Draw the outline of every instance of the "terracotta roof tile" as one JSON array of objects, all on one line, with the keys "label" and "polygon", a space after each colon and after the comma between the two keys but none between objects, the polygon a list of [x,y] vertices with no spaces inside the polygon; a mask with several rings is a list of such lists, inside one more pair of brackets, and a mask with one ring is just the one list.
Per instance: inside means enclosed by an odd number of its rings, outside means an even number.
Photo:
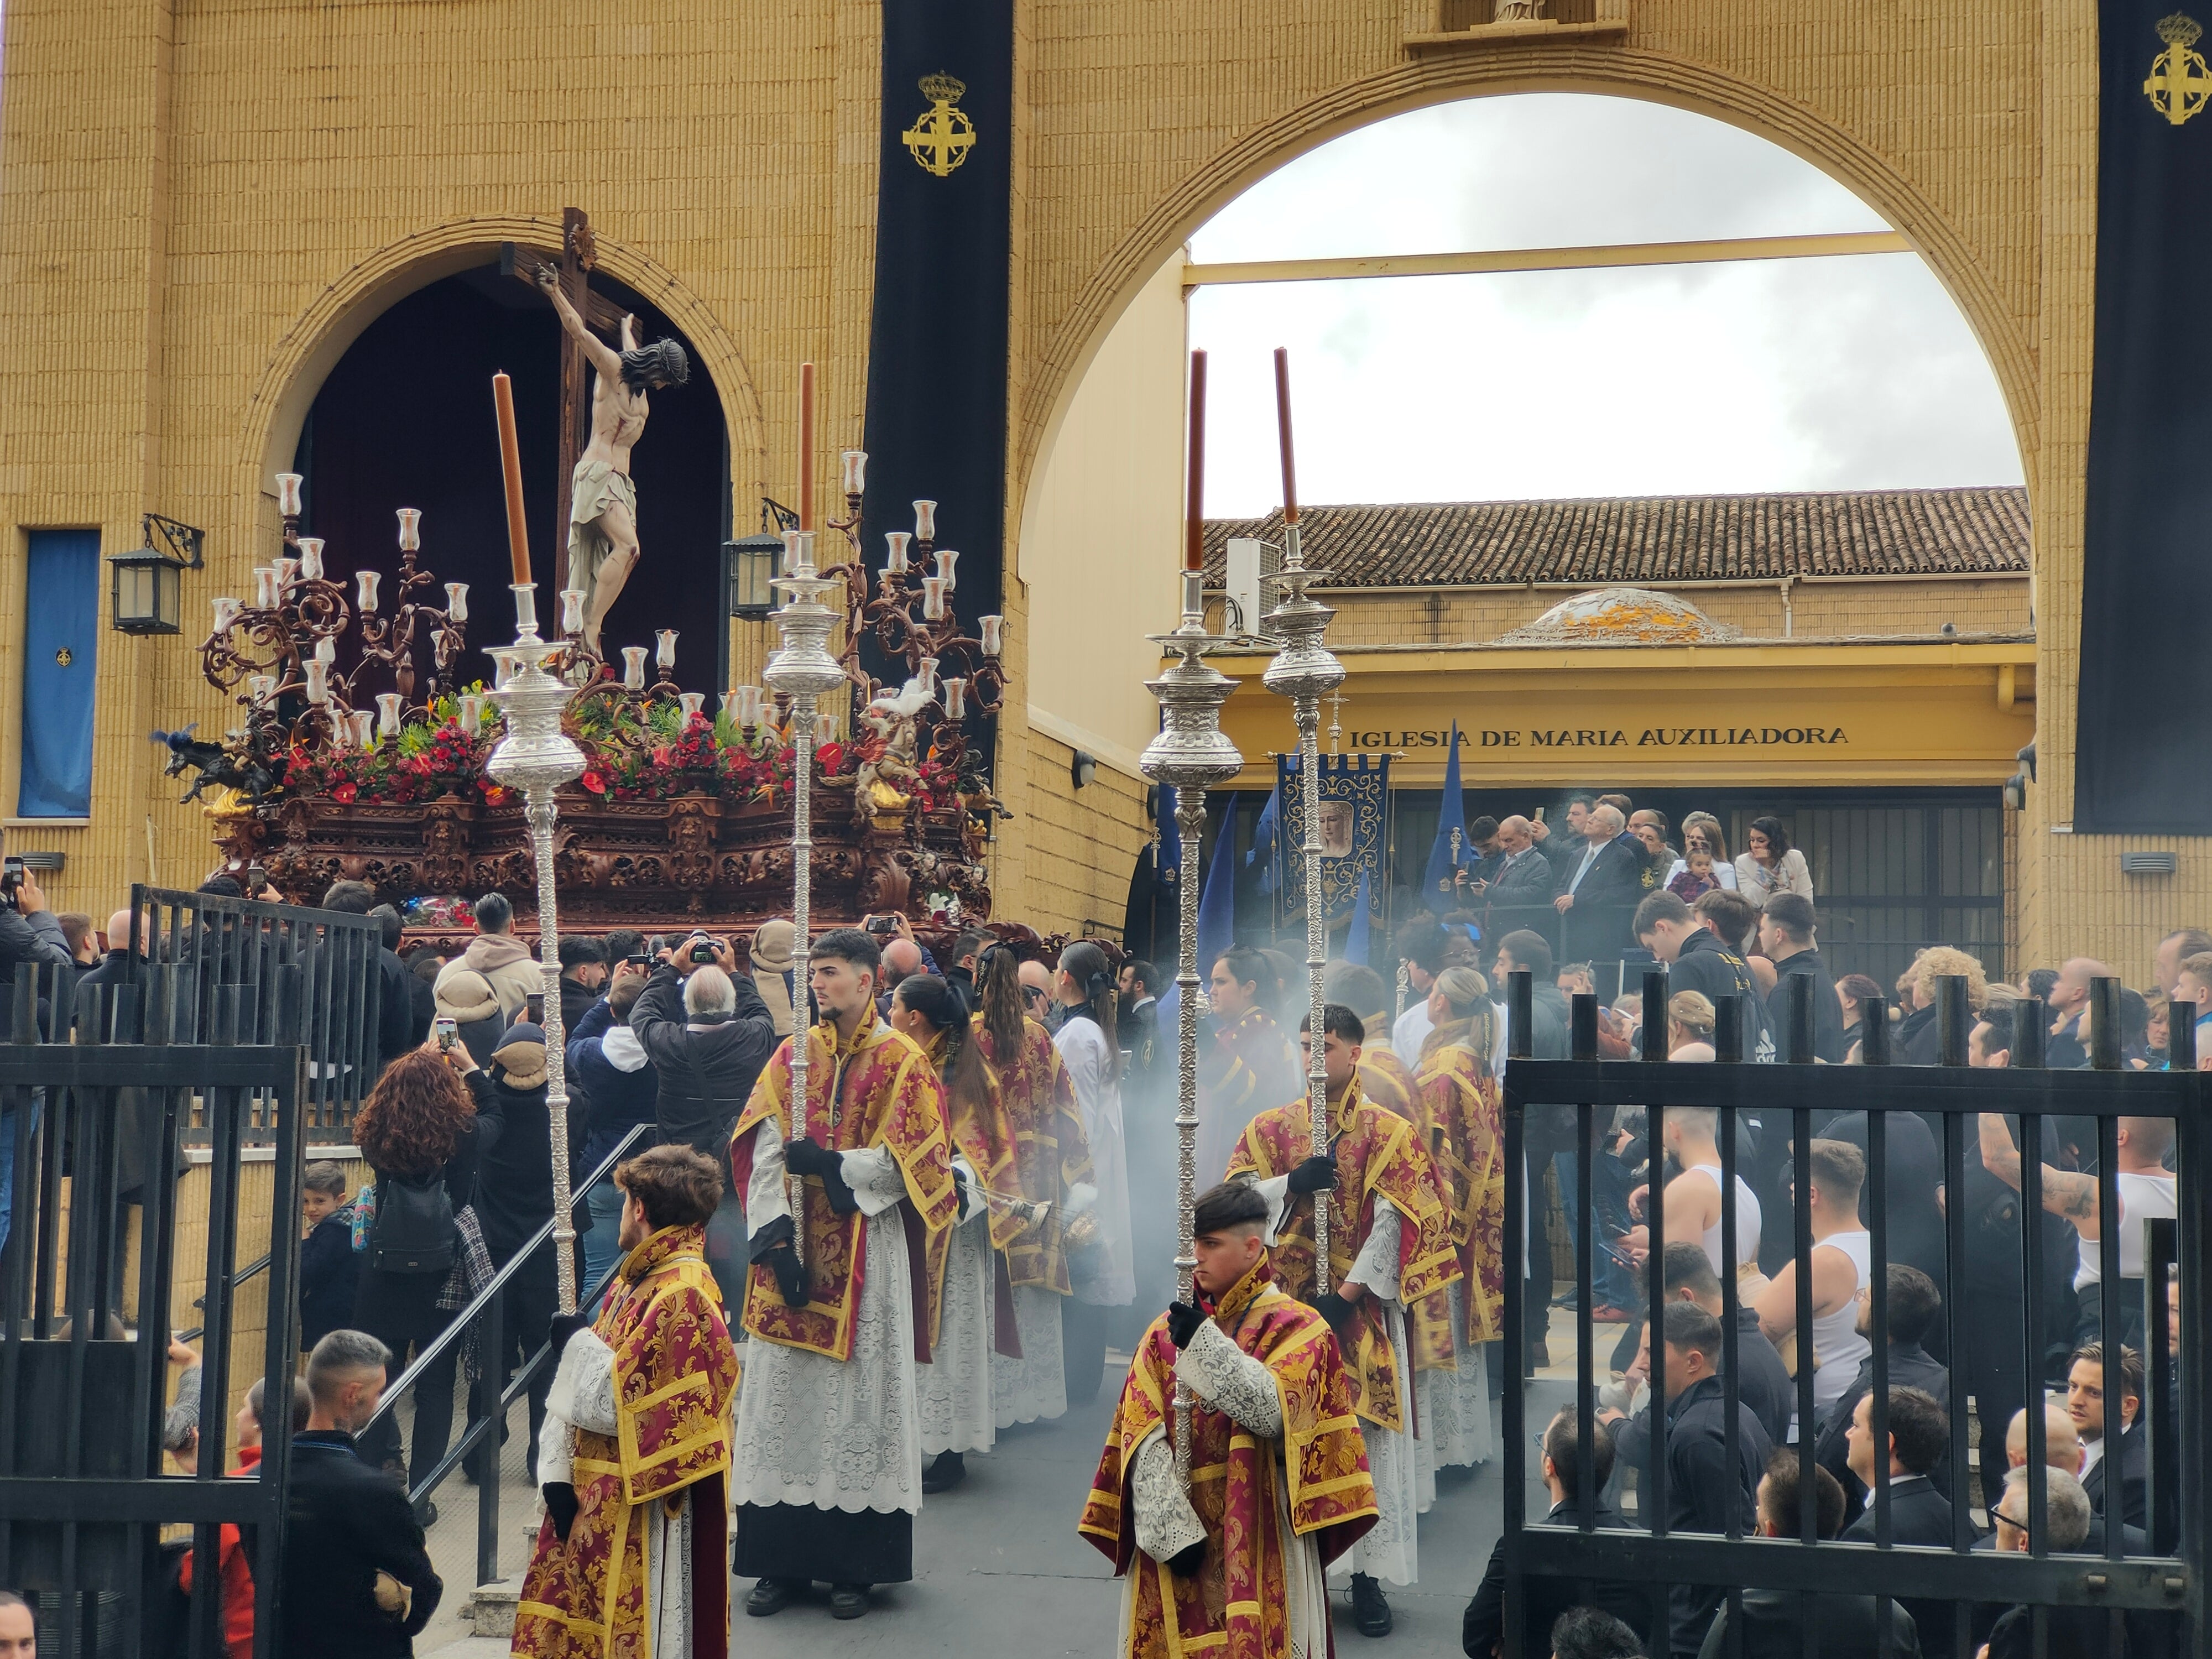
[{"label": "terracotta roof tile", "polygon": [[[1310,507],[1302,514],[1307,562],[1329,571],[1329,586],[1504,586],[1535,582],[1667,584],[1679,581],[1816,576],[2026,573],[2030,568],[2030,527],[2026,490],[2018,487],[1938,489]],[[1208,576],[1218,584],[1228,538],[1250,536],[1281,540],[1280,510],[1260,520],[1209,520],[1206,537]]]}]

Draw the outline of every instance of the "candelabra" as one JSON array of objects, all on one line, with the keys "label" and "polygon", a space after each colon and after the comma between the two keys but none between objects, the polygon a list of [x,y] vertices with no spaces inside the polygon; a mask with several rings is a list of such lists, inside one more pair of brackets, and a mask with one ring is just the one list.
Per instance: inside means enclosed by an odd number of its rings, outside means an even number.
[{"label": "candelabra", "polygon": [[564,654],[565,646],[539,638],[535,611],[535,582],[514,583],[518,624],[515,643],[489,651],[498,667],[492,696],[506,717],[506,735],[486,762],[489,775],[524,795],[538,886],[538,943],[544,990],[543,1026],[545,1038],[556,1254],[559,1306],[564,1314],[576,1308],[573,1205],[570,1188],[563,1024],[561,1010],[555,839],[556,788],[580,775],[586,763],[580,749],[562,732],[562,718],[573,689],[547,666]]},{"label": "candelabra", "polygon": [[[793,779],[793,1039],[791,1044],[791,1104],[793,1137],[806,1133],[808,1061],[811,1034],[803,1012],[810,988],[811,793],[816,718],[819,696],[847,683],[847,670],[826,647],[830,634],[843,618],[823,601],[823,594],[844,584],[845,577],[821,575],[814,567],[814,532],[785,532],[787,570],[774,585],[786,595],[786,603],[773,615],[783,642],[765,665],[763,678],[771,690],[788,699],[794,752]],[[793,1220],[793,1247],[804,1256],[803,1182],[787,1176],[787,1196]],[[836,1102],[832,1091],[827,1137],[834,1146]]]},{"label": "candelabra", "polygon": [[[1218,724],[1222,706],[1234,688],[1234,682],[1200,660],[1206,652],[1231,641],[1207,635],[1204,628],[1202,575],[1193,570],[1182,574],[1182,621],[1176,631],[1151,638],[1180,659],[1148,684],[1161,707],[1162,729],[1140,757],[1141,770],[1155,784],[1174,787],[1180,841],[1177,1066],[1178,1204],[1177,1274],[1179,1298],[1194,1302],[1194,1214],[1196,1181],[1197,1052],[1200,986],[1197,952],[1200,847],[1205,826],[1205,790],[1236,775],[1243,765],[1242,755]],[[1186,1481],[1189,1473],[1191,1405],[1188,1389],[1178,1378],[1174,1401],[1176,1460]]]}]

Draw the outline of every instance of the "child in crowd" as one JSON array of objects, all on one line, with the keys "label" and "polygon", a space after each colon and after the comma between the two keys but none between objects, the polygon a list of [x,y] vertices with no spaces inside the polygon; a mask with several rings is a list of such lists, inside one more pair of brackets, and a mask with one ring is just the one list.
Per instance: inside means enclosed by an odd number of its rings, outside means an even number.
[{"label": "child in crowd", "polygon": [[351,1325],[360,1261],[352,1246],[352,1207],[346,1202],[344,1170],[337,1162],[320,1160],[307,1164],[303,1176],[302,1215],[305,1231],[300,1261],[301,1348],[303,1353],[331,1331]]},{"label": "child in crowd", "polygon": [[1714,857],[1710,850],[1694,843],[1686,855],[1686,869],[1668,884],[1668,890],[1689,904],[1705,893],[1716,890],[1720,884],[1715,872]]}]

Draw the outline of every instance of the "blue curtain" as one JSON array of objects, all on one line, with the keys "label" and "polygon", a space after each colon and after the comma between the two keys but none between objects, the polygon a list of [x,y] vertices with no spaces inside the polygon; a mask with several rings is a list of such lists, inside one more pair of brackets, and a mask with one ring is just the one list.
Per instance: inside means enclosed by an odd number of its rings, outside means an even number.
[{"label": "blue curtain", "polygon": [[27,817],[81,817],[89,816],[100,568],[99,535],[94,530],[33,530],[28,537],[18,816]]}]

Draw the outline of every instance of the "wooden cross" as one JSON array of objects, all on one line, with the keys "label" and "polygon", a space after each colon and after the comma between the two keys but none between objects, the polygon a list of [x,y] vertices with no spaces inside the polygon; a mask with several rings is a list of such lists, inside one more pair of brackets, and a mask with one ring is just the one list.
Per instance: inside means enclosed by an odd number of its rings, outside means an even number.
[{"label": "wooden cross", "polygon": [[[536,273],[542,264],[556,268],[562,289],[590,328],[615,342],[625,310],[588,288],[588,274],[596,265],[595,240],[585,210],[572,207],[562,210],[562,247],[557,255],[505,243],[501,248],[501,271],[536,289]],[[587,365],[581,345],[562,331],[558,434],[560,440],[554,525],[554,586],[556,592],[568,587],[567,546],[572,474],[589,437],[590,403],[586,390]]]}]

